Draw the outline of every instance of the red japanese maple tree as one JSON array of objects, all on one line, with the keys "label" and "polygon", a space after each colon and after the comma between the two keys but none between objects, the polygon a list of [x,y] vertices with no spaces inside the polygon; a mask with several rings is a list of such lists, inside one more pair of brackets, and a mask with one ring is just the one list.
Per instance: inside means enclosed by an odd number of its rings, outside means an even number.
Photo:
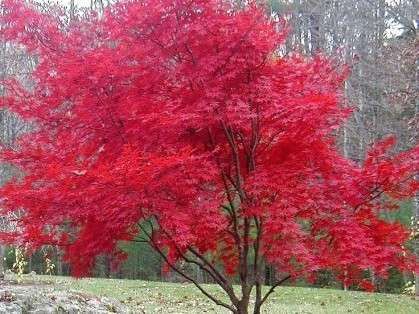
[{"label": "red japanese maple tree", "polygon": [[[254,313],[260,313],[260,308],[275,287],[286,280],[302,277],[312,280],[318,270],[329,269],[344,283],[367,285],[362,279],[362,270],[372,270],[376,276],[385,276],[390,267],[407,268],[414,264],[402,246],[409,233],[398,223],[380,219],[380,211],[393,207],[394,200],[410,197],[417,187],[412,178],[418,163],[416,149],[396,155],[388,153],[393,141],[388,139],[375,146],[360,165],[344,158],[336,147],[337,131],[350,113],[342,105],[342,85],[347,71],[322,56],[310,58],[297,55],[281,56],[276,52],[286,35],[283,26],[266,18],[263,10],[252,4],[239,10],[223,0],[165,0],[123,1],[107,9],[101,18],[94,15],[67,23],[60,12],[43,14],[33,5],[14,0],[3,0],[1,39],[18,44],[38,60],[33,76],[34,86],[28,90],[11,78],[2,82],[7,92],[1,103],[33,124],[32,131],[21,137],[15,150],[2,150],[3,160],[16,165],[24,175],[11,181],[0,191],[5,212],[23,210],[17,233],[3,235],[4,240],[28,243],[35,247],[52,243],[63,247],[75,275],[83,275],[90,269],[96,256],[104,253],[118,255],[119,241],[146,241],[160,254],[169,267],[191,281],[211,300],[235,313],[247,313],[252,292],[255,288]],[[227,294],[229,302],[219,299],[177,267],[179,260],[195,264],[210,276]],[[265,265],[273,265],[279,275],[277,283],[263,294],[262,288]],[[241,292],[233,291],[232,283],[239,281]]]}]

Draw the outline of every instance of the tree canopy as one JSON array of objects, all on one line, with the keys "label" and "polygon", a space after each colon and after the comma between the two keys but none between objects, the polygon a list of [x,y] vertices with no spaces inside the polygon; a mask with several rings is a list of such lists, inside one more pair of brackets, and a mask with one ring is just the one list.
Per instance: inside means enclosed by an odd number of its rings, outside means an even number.
[{"label": "tree canopy", "polygon": [[[216,302],[238,313],[246,313],[252,288],[256,286],[256,308],[260,307],[272,291],[262,297],[261,286],[265,264],[273,265],[283,279],[303,277],[312,280],[319,269],[330,269],[346,284],[356,283],[368,289],[371,284],[361,280],[363,271],[372,270],[376,276],[385,277],[390,267],[413,268],[414,261],[402,246],[409,234],[401,224],[380,219],[380,211],[395,209],[395,201],[414,195],[417,185],[413,178],[418,162],[418,148],[398,154],[390,154],[394,139],[390,137],[376,144],[359,164],[345,158],[336,147],[337,132],[351,112],[343,104],[342,85],[348,73],[347,68],[321,55],[306,57],[298,54],[280,55],[278,47],[285,41],[287,30],[283,22],[269,19],[262,8],[252,4],[238,10],[226,1],[208,0],[168,0],[122,1],[107,8],[101,17],[93,15],[65,22],[61,11],[41,12],[34,5],[12,0],[3,0],[1,39],[21,46],[38,61],[33,74],[34,87],[26,88],[16,79],[10,78],[2,82],[7,91],[0,103],[31,123],[32,130],[20,138],[17,149],[3,149],[2,158],[20,169],[22,176],[11,181],[1,189],[2,205],[7,213],[23,209],[16,232],[1,235],[4,240],[30,244],[34,247],[50,244],[62,245],[75,275],[87,274],[98,254],[106,253],[121,257],[117,244],[121,241],[147,241],[161,254],[170,268],[180,271],[175,264],[179,260],[197,264],[217,282],[229,296],[231,305],[218,300],[196,283],[200,289]],[[232,276],[238,276],[243,291],[240,297],[235,295],[231,283]]]}]

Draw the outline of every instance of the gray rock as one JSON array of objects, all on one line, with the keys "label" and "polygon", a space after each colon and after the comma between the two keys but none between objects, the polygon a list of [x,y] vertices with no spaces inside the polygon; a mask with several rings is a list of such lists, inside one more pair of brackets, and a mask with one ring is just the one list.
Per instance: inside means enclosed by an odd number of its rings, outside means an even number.
[{"label": "gray rock", "polygon": [[0,303],[0,313],[3,314],[22,314],[24,313],[22,308],[18,305],[13,303],[8,304]]},{"label": "gray rock", "polygon": [[93,296],[79,294],[74,291],[68,291],[56,290],[53,286],[31,285],[24,285],[4,284],[0,285],[0,314],[52,314],[98,314],[121,313],[132,313],[127,307],[118,301],[108,298],[101,298]]},{"label": "gray rock", "polygon": [[56,309],[55,307],[47,305],[38,305],[37,308],[29,311],[26,313],[35,314],[57,314],[59,313]]},{"label": "gray rock", "polygon": [[4,272],[4,276],[3,276],[5,280],[10,280],[16,275],[9,269],[8,269]]}]

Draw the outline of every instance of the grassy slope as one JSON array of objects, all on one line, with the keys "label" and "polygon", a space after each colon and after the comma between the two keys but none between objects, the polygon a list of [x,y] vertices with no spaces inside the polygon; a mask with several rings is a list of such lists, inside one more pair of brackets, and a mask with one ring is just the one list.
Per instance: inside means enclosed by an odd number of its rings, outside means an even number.
[{"label": "grassy slope", "polygon": [[[229,313],[222,308],[216,306],[204,298],[196,288],[189,284],[180,284],[157,282],[151,282],[135,280],[93,279],[89,278],[80,280],[62,277],[43,277],[43,280],[51,280],[56,282],[59,288],[70,289],[102,296],[109,296],[120,300],[132,307],[135,313],[198,313]],[[395,314],[410,313],[414,314],[419,313],[419,302],[407,296],[401,295],[380,294],[356,292],[345,292],[340,290],[291,287],[279,287],[264,308],[263,313],[347,313],[387,313]],[[207,285],[207,289],[216,294],[220,293],[215,286]]]}]

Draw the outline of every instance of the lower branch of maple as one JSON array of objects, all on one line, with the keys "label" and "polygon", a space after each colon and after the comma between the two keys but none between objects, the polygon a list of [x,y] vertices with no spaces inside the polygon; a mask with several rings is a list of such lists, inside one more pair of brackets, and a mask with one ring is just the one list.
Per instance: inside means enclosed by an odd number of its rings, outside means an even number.
[{"label": "lower branch of maple", "polygon": [[[222,301],[204,288],[202,284],[177,266],[176,263],[171,261],[161,247],[160,248],[153,238],[153,234],[154,230],[152,222],[148,220],[147,222],[151,229],[149,230],[139,223],[138,225],[143,234],[142,238],[135,238],[133,242],[147,243],[160,255],[169,268],[196,286],[202,293],[216,304],[225,308],[236,314],[245,314],[249,313],[249,305],[252,288],[256,287],[255,303],[253,311],[254,314],[260,314],[261,308],[264,303],[270,295],[274,292],[275,288],[290,278],[290,276],[286,276],[274,284],[262,298],[262,289],[263,281],[261,272],[264,264],[259,255],[259,240],[254,243],[255,256],[254,271],[254,279],[249,281],[248,274],[248,262],[241,261],[240,277],[241,291],[241,296],[239,297],[235,294],[232,283],[221,271],[217,269],[213,263],[197,250],[193,247],[189,247],[185,250],[181,250],[170,236],[167,231],[162,231],[172,242],[180,258],[185,262],[196,265],[203,271],[209,275],[225,292],[231,303]],[[258,232],[261,233],[261,226],[260,221],[257,221]]]},{"label": "lower branch of maple", "polygon": [[[207,273],[226,293],[232,302],[234,304],[238,304],[239,301],[234,292],[231,282],[225,277],[223,273],[216,268],[212,263],[208,261],[206,257],[197,250],[190,246],[187,248],[187,252],[182,251],[179,247],[176,242],[170,234],[165,230],[161,228],[162,231],[165,235],[172,243],[178,254],[185,262],[196,265],[203,271]],[[193,253],[192,257],[188,257],[188,252]],[[159,226],[158,218],[154,216],[156,222]],[[148,221],[152,230],[152,223]],[[196,257],[196,259],[192,258]]]},{"label": "lower branch of maple", "polygon": [[140,228],[148,238],[148,243],[162,258],[169,267],[171,269],[180,275],[187,280],[193,283],[202,293],[216,304],[223,307],[228,309],[233,312],[235,312],[235,308],[232,306],[218,299],[203,288],[201,284],[193,278],[180,269],[173,263],[168,259],[166,255],[158,246],[153,239],[151,234],[147,232],[145,228],[139,225]]},{"label": "lower branch of maple", "polygon": [[289,275],[287,275],[287,276],[281,279],[273,285],[271,287],[268,291],[264,296],[260,302],[260,307],[266,301],[270,294],[271,295],[273,293],[276,288],[286,281],[292,277]]}]

